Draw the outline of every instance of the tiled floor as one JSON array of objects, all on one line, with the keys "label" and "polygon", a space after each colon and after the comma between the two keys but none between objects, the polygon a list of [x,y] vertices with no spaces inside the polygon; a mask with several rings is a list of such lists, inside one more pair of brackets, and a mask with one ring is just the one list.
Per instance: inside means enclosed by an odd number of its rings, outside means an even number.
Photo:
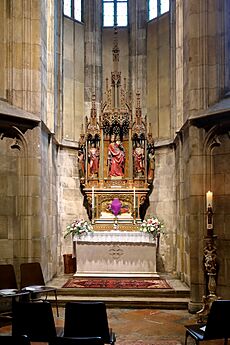
[{"label": "tiled floor", "polygon": [[178,311],[146,309],[125,309],[115,310],[111,309],[109,312],[110,323],[117,334],[117,339],[120,345],[128,341],[132,343],[139,341],[145,344],[151,344],[156,341],[169,340],[176,340],[182,342],[184,338],[184,324],[187,324],[193,317],[186,311],[182,310]]},{"label": "tiled floor", "polygon": [[[155,341],[171,340],[179,341],[171,344],[173,345],[178,344],[183,344],[184,336],[184,324],[194,322],[194,316],[183,310],[175,311],[177,310],[164,310],[142,309],[121,309],[113,308],[107,310],[110,327],[114,330],[117,336],[117,345],[130,344],[130,345],[135,343],[140,344],[159,344]],[[55,319],[58,326],[62,326],[64,319],[64,309],[60,308],[60,317]],[[0,328],[0,333],[10,333],[12,327],[8,326]],[[54,315],[56,315],[56,311],[54,308]],[[172,343],[164,343],[168,345]]]},{"label": "tiled floor", "polygon": [[[121,309],[114,308],[106,310],[108,313],[109,325],[116,334],[117,338],[116,345],[183,345],[184,343],[185,330],[184,325],[194,323],[196,320],[195,315],[189,313],[185,310],[170,310],[148,309]],[[63,326],[64,318],[64,309],[60,308],[60,317],[56,319],[56,326]],[[211,341],[207,342],[202,342],[202,345],[219,345],[223,344],[223,341]],[[11,332],[11,326],[9,325],[0,328],[0,334]],[[193,345],[196,343],[189,337],[188,345]],[[46,343],[32,343],[39,345]],[[54,315],[56,315],[56,311],[54,308]],[[0,344],[5,345],[1,342],[0,338]]]}]

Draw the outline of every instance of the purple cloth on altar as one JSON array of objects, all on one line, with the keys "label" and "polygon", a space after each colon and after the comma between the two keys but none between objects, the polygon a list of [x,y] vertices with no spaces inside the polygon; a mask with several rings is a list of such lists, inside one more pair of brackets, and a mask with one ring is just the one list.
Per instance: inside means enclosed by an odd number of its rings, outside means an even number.
[{"label": "purple cloth on altar", "polygon": [[111,205],[111,209],[114,215],[117,216],[119,213],[121,209],[121,205],[122,205],[119,199],[117,198],[116,198],[112,201]]}]

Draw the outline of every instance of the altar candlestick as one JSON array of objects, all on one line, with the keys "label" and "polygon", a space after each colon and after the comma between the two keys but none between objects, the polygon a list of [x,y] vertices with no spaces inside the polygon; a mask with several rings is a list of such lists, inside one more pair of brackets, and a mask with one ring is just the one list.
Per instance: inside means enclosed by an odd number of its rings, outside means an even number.
[{"label": "altar candlestick", "polygon": [[207,210],[210,206],[212,209],[213,197],[213,193],[210,191],[209,190],[206,194]]},{"label": "altar candlestick", "polygon": [[92,187],[92,207],[94,210],[94,187]]},{"label": "altar candlestick", "polygon": [[135,186],[134,188],[134,211],[136,207],[136,195]]}]

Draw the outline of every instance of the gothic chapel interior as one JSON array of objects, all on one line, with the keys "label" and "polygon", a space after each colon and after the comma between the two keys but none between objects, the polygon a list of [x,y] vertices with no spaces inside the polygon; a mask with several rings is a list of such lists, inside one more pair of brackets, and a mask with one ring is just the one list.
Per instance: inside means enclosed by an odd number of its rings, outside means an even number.
[{"label": "gothic chapel interior", "polygon": [[[0,233],[0,264],[13,263],[18,278],[20,264],[24,262],[40,261],[47,282],[63,272],[63,255],[72,253],[72,238],[63,238],[68,224],[78,217],[91,221],[95,231],[114,229],[113,218],[108,207],[113,199],[119,199],[122,204],[123,214],[118,221],[119,231],[136,231],[145,217],[157,216],[165,223],[165,233],[159,238],[156,268],[158,274],[167,273],[187,284],[190,290],[190,311],[197,310],[207,292],[208,277],[214,278],[214,292],[209,285],[208,290],[225,299],[230,299],[230,0],[169,0],[169,10],[159,13],[161,1],[156,1],[158,14],[149,20],[149,7],[152,1],[142,0],[87,0],[81,1],[81,16],[76,18],[72,10],[68,11],[68,1],[54,0],[1,0],[0,5]],[[119,25],[119,19],[108,25],[105,10],[108,3],[116,9],[112,17],[116,18],[120,4],[126,7],[125,25]],[[210,244],[217,263],[211,269],[203,264]],[[80,3],[76,0],[69,3]]]}]

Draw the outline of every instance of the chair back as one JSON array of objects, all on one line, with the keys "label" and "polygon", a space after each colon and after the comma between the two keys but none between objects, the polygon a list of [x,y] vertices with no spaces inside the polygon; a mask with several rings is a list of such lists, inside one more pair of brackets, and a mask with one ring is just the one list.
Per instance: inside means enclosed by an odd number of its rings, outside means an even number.
[{"label": "chair back", "polygon": [[57,336],[57,334],[54,319],[51,304],[47,301],[42,302],[14,302],[12,310],[12,334],[16,336],[26,334],[31,341],[38,342],[48,342],[52,339]]},{"label": "chair back", "polygon": [[28,336],[24,335],[20,336],[4,335],[0,335],[0,344],[3,345],[29,345],[31,344],[29,339]]},{"label": "chair back", "polygon": [[0,289],[16,289],[18,288],[17,284],[16,277],[13,265],[9,264],[1,264],[0,267]]},{"label": "chair back", "polygon": [[67,302],[65,308],[64,337],[101,337],[104,343],[110,343],[110,336],[107,316],[106,307],[104,302],[95,302]]},{"label": "chair back", "polygon": [[27,286],[36,285],[45,285],[44,279],[40,263],[38,262],[34,262],[30,263],[22,263],[20,267],[21,278],[20,287],[23,288]]},{"label": "chair back", "polygon": [[217,301],[213,301],[208,317],[204,334],[204,340],[218,339],[229,338],[230,336],[229,318],[230,316],[230,300],[215,300]]},{"label": "chair back", "polygon": [[58,337],[52,340],[49,345],[104,345],[104,343],[100,337],[83,337],[85,338],[79,337]]}]

